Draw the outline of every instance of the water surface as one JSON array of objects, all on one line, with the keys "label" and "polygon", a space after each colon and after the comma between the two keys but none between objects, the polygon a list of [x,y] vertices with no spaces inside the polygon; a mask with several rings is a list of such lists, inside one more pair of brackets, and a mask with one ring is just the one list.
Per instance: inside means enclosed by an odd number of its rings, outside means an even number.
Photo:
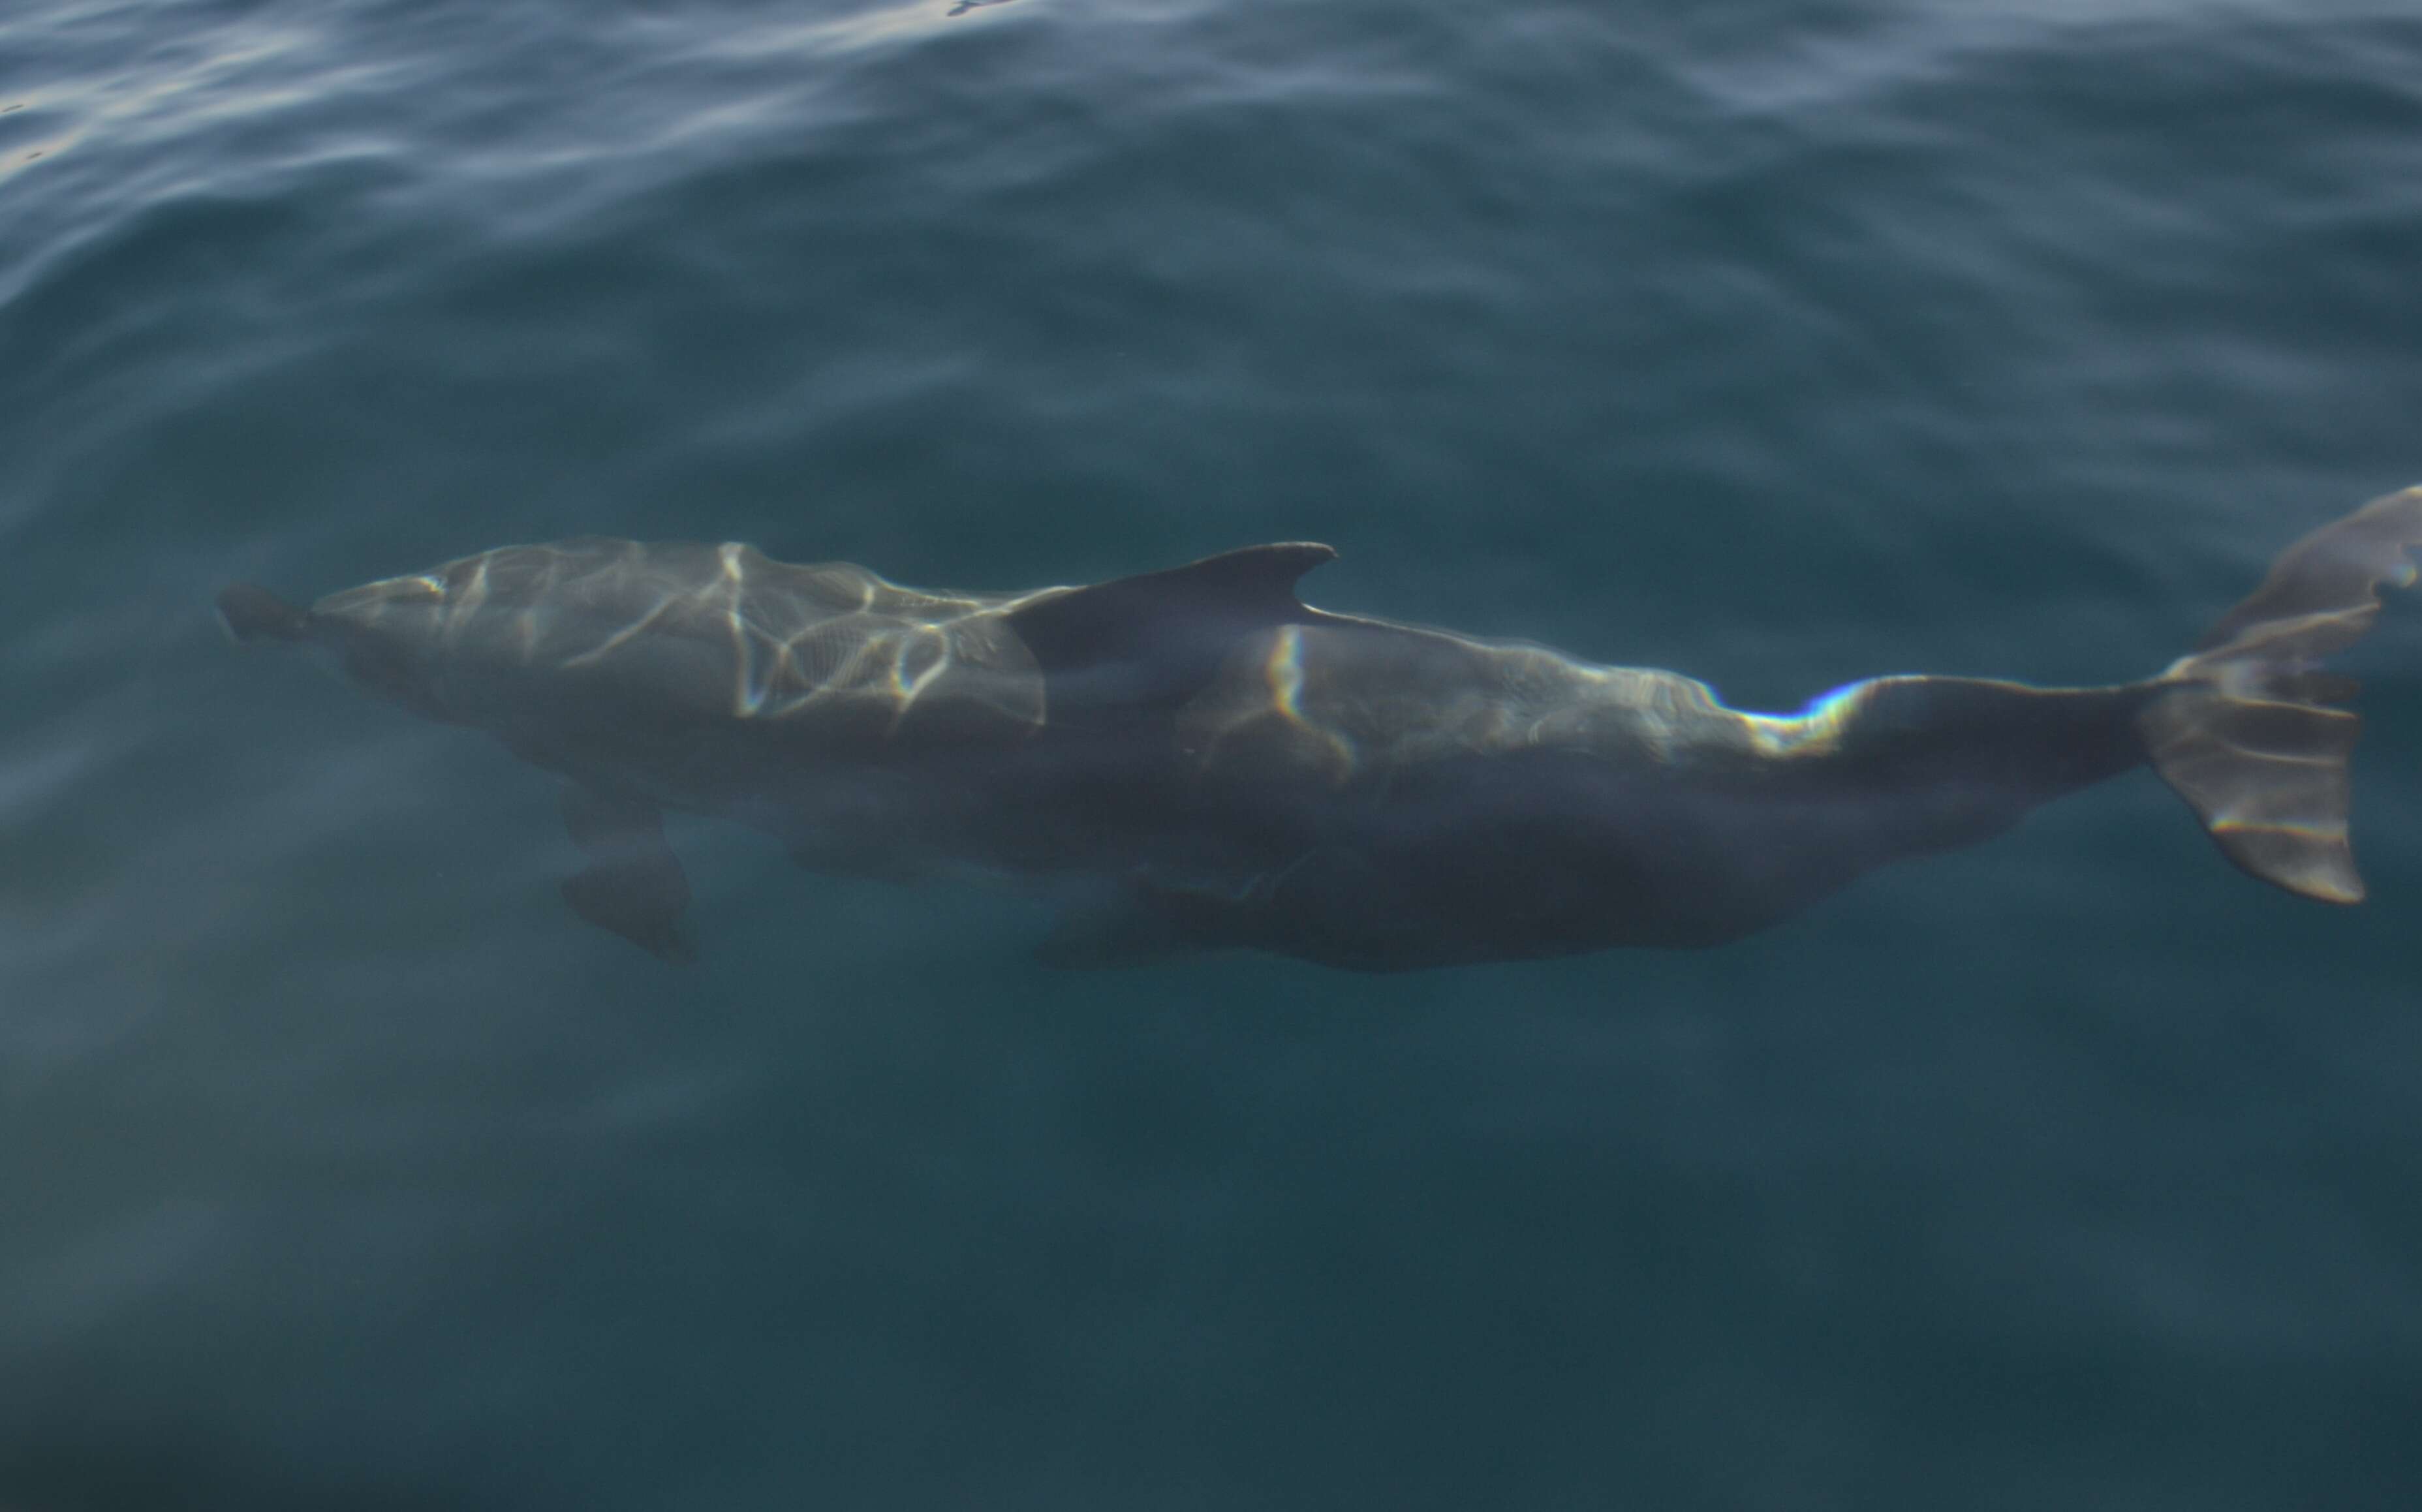
[{"label": "water surface", "polygon": [[2301,530],[2422,473],[2422,23],[2397,4],[1759,4],[1700,13],[1633,4],[1109,0],[772,5],[28,2],[0,25],[0,1492],[28,1508],[379,1506],[539,1508],[2408,1508],[2422,1498],[2422,605],[2398,604],[2351,665],[2369,683],[2356,778],[2365,908],[2300,906],[2233,873],[2149,776],[2051,809],[1993,847],[1895,873],[1743,946],[1370,979],[1241,956],[1074,977],[1026,959],[1048,921],[1028,898],[809,877],[748,835],[683,824],[706,962],[681,973],[567,919],[553,881],[573,860],[547,781],[471,735],[417,725],[283,659],[237,656],[210,622],[211,590],[241,576],[306,595],[508,542],[578,533],[722,539],[967,588],[1086,581],[1266,539],[1333,542],[1313,601],[1683,669],[1768,708],[1885,670],[2112,681],[2164,665]]}]

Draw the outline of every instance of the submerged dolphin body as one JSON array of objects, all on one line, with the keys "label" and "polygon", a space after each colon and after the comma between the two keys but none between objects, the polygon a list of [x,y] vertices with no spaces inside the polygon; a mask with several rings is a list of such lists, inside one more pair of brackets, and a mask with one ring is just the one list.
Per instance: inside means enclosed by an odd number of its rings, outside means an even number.
[{"label": "submerged dolphin body", "polygon": [[1296,580],[1334,554],[1321,544],[1266,544],[1092,587],[999,594],[914,591],[848,563],[784,564],[746,546],[584,540],[499,549],[294,606],[249,585],[222,591],[220,612],[236,638],[324,647],[367,689],[429,717],[488,731],[519,756],[567,780],[565,817],[590,865],[563,886],[577,913],[664,957],[684,960],[687,884],[661,829],[665,809],[720,814],[773,832],[803,865],[828,872],[903,878],[955,866],[1093,880],[1096,906],[1077,911],[1045,947],[1046,959],[1093,965],[1190,948],[1247,947],[1372,971],[1551,955],[1613,947],[1716,945],[1782,921],[1881,864],[1990,839],[2038,804],[2148,763],[2194,809],[2228,857],[2256,876],[2308,897],[2351,904],[2363,894],[2346,839],[2351,684],[2316,667],[2370,628],[2381,584],[2409,585],[2422,520],[2422,487],[2386,496],[2298,542],[2193,653],[2145,682],[2068,690],[1953,677],[1884,677],[1848,685],[1785,717],[1729,710],[1701,683],[1665,671],[1596,666],[1538,647],[1321,611],[1298,600]]}]

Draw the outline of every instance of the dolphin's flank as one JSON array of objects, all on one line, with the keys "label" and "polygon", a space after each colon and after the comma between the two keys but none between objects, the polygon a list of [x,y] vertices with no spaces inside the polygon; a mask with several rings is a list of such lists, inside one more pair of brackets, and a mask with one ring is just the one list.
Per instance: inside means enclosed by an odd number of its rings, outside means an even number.
[{"label": "dolphin's flank", "polygon": [[2042,802],[2148,764],[2193,807],[2230,860],[2304,897],[2351,904],[2364,894],[2347,840],[2352,683],[2319,667],[2371,627],[2382,584],[2410,585],[2422,528],[2422,487],[2385,496],[2296,543],[2192,653],[2144,682],[2063,690],[1952,677],[1885,677],[1849,685],[1786,717],[1730,710],[1704,685],[1670,672],[1593,665],[1543,648],[1315,610],[1298,599],[1296,580],[1334,553],[1316,543],[1266,544],[1093,587],[999,593],[912,591],[849,563],[783,564],[742,544],[646,543],[593,538],[499,549],[294,606],[249,584],[221,591],[220,615],[237,640],[316,646],[366,689],[429,717],[480,729],[565,780],[566,826],[589,863],[562,890],[579,915],[670,961],[687,959],[685,877],[662,831],[668,808],[728,817],[776,834],[804,866],[895,879],[962,867],[1061,880],[1081,901],[1043,949],[1046,960],[1080,965],[1142,960],[1185,949],[1246,947],[1374,971],[1541,956],[1625,945],[1714,945],[1784,920],[1879,864],[1985,841]]}]

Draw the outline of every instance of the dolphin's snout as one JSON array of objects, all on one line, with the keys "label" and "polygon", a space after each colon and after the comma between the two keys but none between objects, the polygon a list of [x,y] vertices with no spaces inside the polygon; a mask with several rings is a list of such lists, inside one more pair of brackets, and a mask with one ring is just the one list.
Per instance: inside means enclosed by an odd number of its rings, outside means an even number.
[{"label": "dolphin's snout", "polygon": [[432,718],[447,719],[436,687],[444,656],[441,633],[448,603],[446,587],[436,575],[422,574],[378,580],[327,595],[311,606],[304,623],[310,638],[334,651],[341,673],[366,690]]},{"label": "dolphin's snout", "polygon": [[400,614],[410,623],[416,612],[442,608],[448,596],[443,582],[432,575],[422,574],[378,580],[328,595],[312,607],[314,616],[367,627],[375,625]]}]

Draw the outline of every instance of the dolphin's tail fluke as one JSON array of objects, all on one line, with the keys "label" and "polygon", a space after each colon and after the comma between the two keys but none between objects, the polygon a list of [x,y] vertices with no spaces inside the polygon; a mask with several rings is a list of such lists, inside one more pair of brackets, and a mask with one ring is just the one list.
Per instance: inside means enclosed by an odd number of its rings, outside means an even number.
[{"label": "dolphin's tail fluke", "polygon": [[223,624],[238,644],[248,644],[266,639],[296,641],[306,638],[308,612],[283,600],[268,590],[252,584],[232,584],[221,590],[214,600]]},{"label": "dolphin's tail fluke", "polygon": [[2348,842],[2349,757],[2362,724],[2359,716],[2337,706],[2356,691],[2353,680],[2320,670],[2320,660],[2351,645],[2369,630],[2380,609],[2378,588],[2411,586],[2417,573],[2407,553],[2422,542],[2422,486],[2381,498],[2299,541],[2280,556],[2260,586],[2219,622],[2192,654],[2170,666],[2160,681],[2166,689],[2137,716],[2148,756],[2163,779],[2194,808],[2224,852],[2242,869],[2285,890],[2327,902],[2354,903],[2365,895]]}]

